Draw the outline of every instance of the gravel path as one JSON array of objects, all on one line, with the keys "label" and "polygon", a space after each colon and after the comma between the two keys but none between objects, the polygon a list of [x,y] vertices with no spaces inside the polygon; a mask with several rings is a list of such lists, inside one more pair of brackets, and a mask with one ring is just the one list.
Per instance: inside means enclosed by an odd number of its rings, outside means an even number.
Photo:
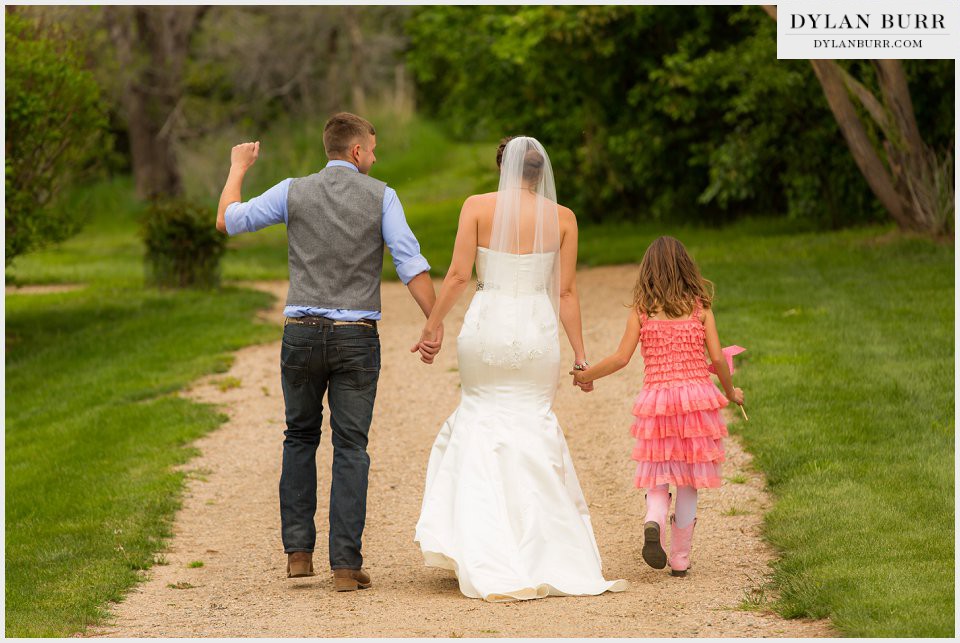
[{"label": "gravel path", "polygon": [[[592,597],[554,597],[534,601],[494,604],[463,598],[451,573],[425,567],[413,539],[429,451],[437,430],[459,402],[455,341],[469,298],[466,294],[447,320],[447,343],[433,366],[423,364],[407,351],[419,335],[423,317],[401,283],[388,283],[383,286],[382,369],[370,445],[372,459],[364,553],[374,586],[365,592],[335,593],[325,567],[327,494],[332,450],[325,434],[319,453],[318,547],[314,558],[319,574],[307,579],[287,579],[279,529],[278,486],[283,425],[283,406],[279,375],[279,329],[276,343],[239,350],[230,372],[199,381],[184,395],[221,406],[230,419],[224,426],[195,443],[202,453],[184,468],[192,473],[164,565],[154,566],[123,603],[112,606],[116,618],[87,635],[130,637],[377,637],[593,636],[622,637],[792,637],[837,636],[826,621],[784,620],[761,607],[771,594],[765,586],[773,551],[759,536],[761,517],[771,503],[762,480],[736,438],[728,438],[724,487],[702,492],[690,574],[682,580],[646,566],[640,558],[643,498],[631,485],[630,405],[641,381],[642,365],[637,357],[624,372],[600,381],[595,392],[587,395],[564,383],[554,403],[589,504],[606,577],[629,579],[629,591]],[[616,348],[627,316],[623,304],[636,273],[633,265],[585,270],[579,277],[588,354],[594,361]],[[278,296],[278,304],[263,316],[280,324],[286,283],[253,284]],[[738,609],[745,598],[760,608]],[[564,363],[572,362],[572,352],[564,345]]]}]

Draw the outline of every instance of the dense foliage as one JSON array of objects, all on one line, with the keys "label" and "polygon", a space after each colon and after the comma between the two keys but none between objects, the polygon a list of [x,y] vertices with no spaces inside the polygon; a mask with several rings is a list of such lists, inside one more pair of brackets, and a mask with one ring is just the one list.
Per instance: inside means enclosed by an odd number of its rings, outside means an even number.
[{"label": "dense foliage", "polygon": [[190,287],[213,287],[220,284],[220,261],[226,250],[227,237],[215,229],[211,222],[210,208],[181,199],[157,199],[152,202],[143,217],[142,233],[146,247],[145,265],[147,283],[154,286],[179,288]]},{"label": "dense foliage", "polygon": [[53,27],[43,27],[14,11],[6,13],[5,32],[6,147],[5,170],[5,258],[7,266],[16,256],[47,243],[63,240],[76,232],[82,220],[82,212],[56,206],[55,195],[73,178],[90,167],[100,153],[103,142],[106,119],[100,96],[100,90],[91,73],[83,69],[79,54],[67,39]]},{"label": "dense foliage", "polygon": [[[459,135],[486,137],[520,133],[538,137],[548,148],[557,173],[559,197],[589,219],[667,219],[723,221],[743,212],[778,213],[829,227],[884,217],[852,159],[807,61],[776,60],[775,23],[757,7],[560,6],[486,7],[423,7],[406,25],[412,42],[408,60],[418,80],[420,107],[446,118]],[[938,149],[953,144],[953,61],[907,61],[922,134]],[[869,80],[871,69],[861,64],[860,77]]]}]

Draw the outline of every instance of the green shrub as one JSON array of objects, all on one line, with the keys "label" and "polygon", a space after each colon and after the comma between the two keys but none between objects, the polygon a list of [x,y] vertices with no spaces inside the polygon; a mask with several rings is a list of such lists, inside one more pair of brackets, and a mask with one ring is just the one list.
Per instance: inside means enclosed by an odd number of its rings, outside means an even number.
[{"label": "green shrub", "polygon": [[150,204],[143,218],[142,233],[146,247],[145,265],[147,285],[177,288],[197,287],[210,288],[218,286],[220,281],[220,261],[226,249],[227,237],[216,230],[208,207],[201,206],[183,199],[157,199]]}]

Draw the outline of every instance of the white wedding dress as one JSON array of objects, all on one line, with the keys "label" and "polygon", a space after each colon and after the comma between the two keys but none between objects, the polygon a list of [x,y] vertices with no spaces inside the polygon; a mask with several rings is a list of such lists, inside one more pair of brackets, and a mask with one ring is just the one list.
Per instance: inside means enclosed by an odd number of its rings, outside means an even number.
[{"label": "white wedding dress", "polygon": [[[626,580],[605,581],[601,573],[601,562],[588,511],[562,431],[551,408],[560,373],[557,312],[545,288],[558,260],[557,252],[507,255],[479,247],[476,259],[478,289],[466,314],[457,347],[462,388],[461,403],[443,425],[430,453],[422,509],[415,535],[427,565],[455,571],[463,595],[493,601],[541,598],[550,595],[591,595],[627,589]],[[483,342],[491,338],[480,330],[485,323],[488,329],[499,329],[511,349],[506,363],[492,364]],[[508,295],[498,284],[483,283],[490,258],[495,256],[516,280]]]}]

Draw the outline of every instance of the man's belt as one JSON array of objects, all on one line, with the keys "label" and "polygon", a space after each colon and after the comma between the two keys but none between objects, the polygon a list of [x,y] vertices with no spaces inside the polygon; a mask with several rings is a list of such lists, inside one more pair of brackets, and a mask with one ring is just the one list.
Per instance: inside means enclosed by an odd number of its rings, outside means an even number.
[{"label": "man's belt", "polygon": [[285,324],[295,324],[313,326],[333,326],[356,325],[369,327],[375,329],[377,328],[377,320],[339,321],[321,316],[302,316],[300,317],[285,317]]}]

